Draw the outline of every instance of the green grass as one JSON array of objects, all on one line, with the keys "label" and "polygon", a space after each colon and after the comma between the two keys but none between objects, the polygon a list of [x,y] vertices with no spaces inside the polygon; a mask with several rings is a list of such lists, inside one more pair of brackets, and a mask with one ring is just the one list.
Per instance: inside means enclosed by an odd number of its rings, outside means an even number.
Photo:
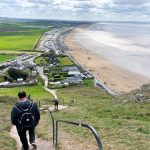
[{"label": "green grass", "polygon": [[0,149],[3,150],[16,150],[16,144],[15,140],[10,137],[9,133],[11,126],[10,116],[11,110],[15,103],[15,99],[14,98],[6,97],[0,97]]},{"label": "green grass", "polygon": [[13,23],[9,23],[11,24],[0,24],[0,50],[18,51],[22,51],[27,50],[29,51],[33,49],[38,40],[43,33],[49,29],[43,29],[36,27],[38,28],[32,28],[27,25],[25,27],[25,24]]},{"label": "green grass", "polygon": [[26,91],[27,95],[30,95],[33,100],[37,100],[50,98],[50,99],[54,97],[51,95],[51,94],[44,90],[45,89],[41,86],[37,86],[39,85],[35,86],[27,87],[23,87],[7,88],[0,88],[0,95],[3,96],[9,96],[17,98],[17,95],[20,90],[22,90]]},{"label": "green grass", "polygon": [[89,87],[93,87],[94,83],[94,80],[92,79],[84,79],[83,82],[83,84]]},{"label": "green grass", "polygon": [[25,35],[25,33],[19,33],[19,35],[14,34],[16,35],[13,34],[15,33],[11,34],[13,33],[9,33],[9,35],[5,36],[7,35],[3,36],[5,35],[0,35],[0,50],[10,50],[14,51],[12,50],[16,51],[31,50],[33,49],[37,41],[43,33],[45,31],[41,30],[32,30],[34,31],[30,31],[28,35]]},{"label": "green grass", "polygon": [[61,67],[62,66],[67,66],[76,65],[67,57],[58,57],[58,59]]},{"label": "green grass", "polygon": [[39,57],[35,59],[34,62],[38,65],[44,65],[48,64],[48,58],[46,59],[42,57]]},{"label": "green grass", "polygon": [[1,55],[0,53],[0,63],[3,63],[4,62],[15,58],[15,56],[11,55]]},{"label": "green grass", "polygon": [[[91,86],[88,87],[83,85],[84,86],[77,86],[70,88],[66,88],[58,90],[58,97],[63,100],[69,105],[68,109],[63,111],[59,111],[54,114],[55,119],[63,119],[72,121],[85,122],[93,126],[98,132],[100,134],[104,149],[114,149],[119,150],[123,148],[124,150],[128,149],[145,150],[150,146],[148,142],[150,138],[150,116],[149,111],[150,107],[150,103],[140,103],[128,102],[123,104],[122,101],[118,100],[104,92],[96,89]],[[84,148],[85,144],[83,140],[88,139],[89,142],[93,139],[90,133],[84,130],[83,131],[79,128],[74,128],[71,126],[62,126],[61,124],[60,129],[61,131],[60,136],[64,132],[72,138],[76,146],[82,143]],[[51,126],[45,120],[45,124],[40,125],[42,126]],[[58,141],[62,142],[61,137]],[[51,137],[49,134],[49,140]],[[76,148],[79,149],[79,147]]]}]

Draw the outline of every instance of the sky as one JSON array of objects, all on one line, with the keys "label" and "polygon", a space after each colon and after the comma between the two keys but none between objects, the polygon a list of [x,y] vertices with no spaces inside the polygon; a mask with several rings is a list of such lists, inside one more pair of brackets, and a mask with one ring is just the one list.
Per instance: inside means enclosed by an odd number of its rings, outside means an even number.
[{"label": "sky", "polygon": [[67,20],[73,20],[94,21],[102,21],[100,20],[107,21],[150,21],[150,0],[0,0],[0,17],[24,18],[45,19]]}]

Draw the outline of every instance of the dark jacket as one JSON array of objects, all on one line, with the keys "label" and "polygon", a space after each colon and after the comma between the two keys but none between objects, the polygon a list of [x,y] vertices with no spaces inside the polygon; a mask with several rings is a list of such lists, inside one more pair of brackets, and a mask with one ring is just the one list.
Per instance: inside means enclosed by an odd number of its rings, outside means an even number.
[{"label": "dark jacket", "polygon": [[28,101],[22,102],[17,102],[13,108],[11,114],[11,121],[13,125],[16,125],[17,129],[17,130],[21,130],[22,128],[20,125],[18,120],[20,120],[22,113],[16,108],[20,108],[24,110],[29,108],[33,102],[33,106],[30,112],[31,112],[34,117],[34,126],[36,126],[40,119],[40,113],[36,102],[30,101],[26,100]]}]

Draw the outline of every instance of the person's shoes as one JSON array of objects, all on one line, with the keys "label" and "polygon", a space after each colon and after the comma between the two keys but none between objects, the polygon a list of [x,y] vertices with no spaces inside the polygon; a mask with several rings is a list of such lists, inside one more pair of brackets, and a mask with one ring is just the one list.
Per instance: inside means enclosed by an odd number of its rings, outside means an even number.
[{"label": "person's shoes", "polygon": [[34,142],[31,144],[33,148],[37,148],[37,144]]},{"label": "person's shoes", "polygon": [[22,147],[22,150],[29,150],[29,148],[26,148]]}]

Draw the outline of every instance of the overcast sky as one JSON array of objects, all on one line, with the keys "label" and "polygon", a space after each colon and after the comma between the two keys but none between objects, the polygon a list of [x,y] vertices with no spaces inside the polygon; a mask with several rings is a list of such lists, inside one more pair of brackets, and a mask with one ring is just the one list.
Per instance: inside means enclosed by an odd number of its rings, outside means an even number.
[{"label": "overcast sky", "polygon": [[0,0],[0,16],[3,17],[27,18],[38,18],[42,19],[75,20],[87,20],[94,21],[105,20],[109,21],[113,20],[126,21],[150,21],[150,0]]}]

